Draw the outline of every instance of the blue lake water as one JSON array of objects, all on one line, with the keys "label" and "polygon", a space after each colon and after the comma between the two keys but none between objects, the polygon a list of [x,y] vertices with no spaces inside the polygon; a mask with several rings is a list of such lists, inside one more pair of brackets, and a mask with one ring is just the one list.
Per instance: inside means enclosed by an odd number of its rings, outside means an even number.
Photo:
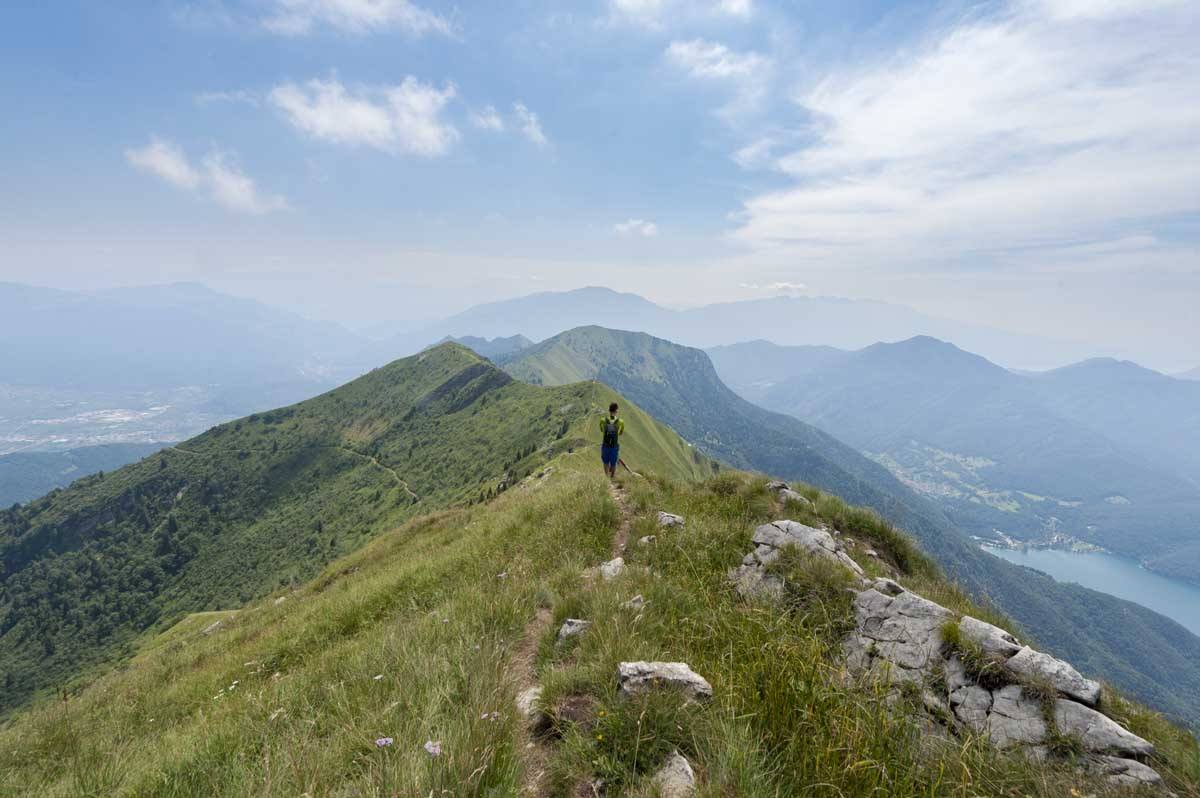
[{"label": "blue lake water", "polygon": [[1174,620],[1200,636],[1200,587],[1178,580],[1156,574],[1141,567],[1136,561],[1107,553],[1080,553],[1042,549],[1013,550],[984,547],[987,551],[1011,562],[1031,567],[1043,572],[1062,582],[1071,582],[1141,604]]}]

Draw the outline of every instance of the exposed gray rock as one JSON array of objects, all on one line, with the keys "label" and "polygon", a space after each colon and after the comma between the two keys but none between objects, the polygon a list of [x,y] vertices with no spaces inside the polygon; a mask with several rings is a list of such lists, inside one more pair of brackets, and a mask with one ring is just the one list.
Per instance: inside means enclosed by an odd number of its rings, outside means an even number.
[{"label": "exposed gray rock", "polygon": [[774,601],[781,599],[784,593],[784,584],[782,580],[772,575],[766,574],[765,569],[760,566],[744,564],[730,571],[729,578],[735,589],[739,594],[747,598]]},{"label": "exposed gray rock", "polygon": [[768,491],[775,492],[789,488],[788,483],[781,481],[775,480],[767,483],[766,488]]},{"label": "exposed gray rock", "polygon": [[872,655],[902,668],[926,670],[941,661],[942,638],[939,627],[951,616],[948,610],[913,593],[907,591],[892,597],[870,588],[858,594],[853,602],[859,634],[873,642]]},{"label": "exposed gray rock", "polygon": [[870,584],[875,590],[888,596],[897,596],[906,590],[896,582],[890,579],[881,577],[873,580]]},{"label": "exposed gray rock", "polygon": [[808,498],[797,492],[789,488],[785,488],[778,491],[777,495],[780,500],[786,502],[793,502],[808,508],[812,508],[813,504]]},{"label": "exposed gray rock", "polygon": [[202,634],[206,635],[210,635],[221,629],[224,625],[224,620],[222,619],[214,622],[202,630]]},{"label": "exposed gray rock", "polygon": [[637,594],[632,598],[624,602],[620,605],[622,609],[640,611],[646,602],[641,594]]},{"label": "exposed gray rock", "polygon": [[663,511],[659,511],[657,516],[658,526],[668,528],[685,525],[685,521],[684,517]]},{"label": "exposed gray rock", "polygon": [[638,544],[643,546],[655,544],[657,540],[657,535],[649,535],[641,537],[638,541]]},{"label": "exposed gray rock", "polygon": [[[843,547],[829,532],[788,520],[783,520],[760,526],[755,530],[751,541],[757,545],[754,555],[760,563],[767,564],[776,554],[777,550],[790,546],[795,546],[814,554],[831,559],[844,565],[857,575],[862,576],[864,572],[845,551]],[[763,551],[764,547],[775,552]]]},{"label": "exposed gray rock", "polygon": [[611,580],[621,575],[625,569],[625,563],[623,557],[618,557],[602,564],[599,568],[602,578],[606,580]]},{"label": "exposed gray rock", "polygon": [[569,638],[584,633],[593,623],[587,620],[569,618],[564,621],[557,635],[557,642],[561,643]]},{"label": "exposed gray rock", "polygon": [[961,661],[957,656],[952,656],[943,664],[943,676],[947,691],[951,694],[963,687],[974,684],[974,682],[967,673],[965,667]]},{"label": "exposed gray rock", "polygon": [[1100,699],[1101,688],[1099,683],[1085,678],[1070,664],[1044,653],[1036,651],[1026,646],[1006,661],[1006,667],[1015,674],[1028,678],[1044,679],[1062,694],[1094,707]]},{"label": "exposed gray rock", "polygon": [[694,672],[685,662],[655,662],[637,661],[618,663],[618,679],[620,692],[625,695],[636,695],[655,688],[666,687],[679,689],[689,697],[695,699],[707,699],[713,696],[712,686],[702,677]]},{"label": "exposed gray rock", "polygon": [[968,728],[977,733],[982,733],[988,730],[988,717],[992,709],[993,703],[992,693],[985,689],[976,685],[969,685],[961,687],[950,693],[950,703],[953,709],[954,716]]},{"label": "exposed gray rock", "polygon": [[689,798],[695,794],[696,788],[696,780],[694,772],[688,760],[675,750],[667,759],[662,767],[653,775],[651,781],[658,787],[660,798]]},{"label": "exposed gray rock", "polygon": [[1085,749],[1091,752],[1130,756],[1150,756],[1154,751],[1153,744],[1126,730],[1107,716],[1074,701],[1059,699],[1055,703],[1054,717],[1059,732],[1078,738]]},{"label": "exposed gray rock", "polygon": [[1109,780],[1119,785],[1128,787],[1147,786],[1160,786],[1164,783],[1162,777],[1150,767],[1138,761],[1124,758],[1109,756],[1095,756],[1089,762],[1089,770],[1107,776]]},{"label": "exposed gray rock", "polygon": [[1020,685],[1010,685],[992,692],[992,706],[987,723],[987,730],[993,744],[1000,748],[1005,748],[1017,745],[1035,745],[1043,742],[1046,736],[1047,728],[1040,701],[1026,694]]},{"label": "exposed gray rock", "polygon": [[993,625],[969,616],[964,616],[959,622],[958,627],[960,634],[965,638],[978,644],[984,653],[1008,658],[1019,652],[1022,648],[1019,642],[1008,632]]},{"label": "exposed gray rock", "polygon": [[543,690],[541,686],[532,686],[522,691],[516,698],[516,707],[520,716],[531,722],[537,720],[541,714],[538,706]]}]

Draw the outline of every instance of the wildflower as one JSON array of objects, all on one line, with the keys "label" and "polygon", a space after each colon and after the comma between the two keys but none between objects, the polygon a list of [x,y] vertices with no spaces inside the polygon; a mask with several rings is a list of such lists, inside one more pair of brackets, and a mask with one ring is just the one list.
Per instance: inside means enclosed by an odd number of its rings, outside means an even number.
[{"label": "wildflower", "polygon": [[375,743],[378,748],[382,748],[387,747],[393,745],[394,739],[390,737],[382,737],[376,739]]},{"label": "wildflower", "polygon": [[500,717],[500,713],[496,711],[490,712],[485,712],[481,714],[480,719],[482,720],[497,721]]},{"label": "wildflower", "polygon": [[506,579],[508,575],[506,571],[498,574],[497,573],[497,578],[501,580],[502,580]]},{"label": "wildflower", "polygon": [[378,674],[373,677],[374,682],[375,681],[379,681],[383,679],[383,674]]},{"label": "wildflower", "polygon": [[429,740],[423,746],[424,750],[432,757],[439,757],[442,753],[442,746],[441,741],[435,741]]},{"label": "wildflower", "polygon": [[605,739],[604,738],[603,734],[597,734],[596,736],[596,740],[601,742]]}]

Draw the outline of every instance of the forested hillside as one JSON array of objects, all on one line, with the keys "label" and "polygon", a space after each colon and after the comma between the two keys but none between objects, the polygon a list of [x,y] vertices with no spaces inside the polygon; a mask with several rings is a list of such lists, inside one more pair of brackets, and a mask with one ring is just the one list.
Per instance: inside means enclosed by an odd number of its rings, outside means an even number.
[{"label": "forested hillside", "polygon": [[[0,676],[5,686],[0,710],[12,708],[38,690],[63,686],[86,667],[122,656],[140,633],[190,612],[233,608],[279,587],[309,579],[324,563],[358,548],[380,531],[412,515],[492,496],[561,450],[577,447],[597,434],[586,421],[612,394],[606,387],[589,384],[542,389],[518,382],[460,345],[447,344],[387,366],[315,399],[229,423],[118,471],[85,479],[34,502],[0,512]],[[708,474],[709,463],[635,408],[628,409],[651,464],[669,474]]]}]

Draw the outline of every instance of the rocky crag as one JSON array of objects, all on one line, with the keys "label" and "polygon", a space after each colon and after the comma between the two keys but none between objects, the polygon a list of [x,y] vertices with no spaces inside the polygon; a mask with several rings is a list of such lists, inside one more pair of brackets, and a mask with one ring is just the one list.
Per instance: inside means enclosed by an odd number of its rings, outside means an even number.
[{"label": "rocky crag", "polygon": [[[898,702],[907,696],[926,713],[924,722],[932,734],[955,737],[986,736],[993,745],[1040,760],[1063,757],[1120,785],[1160,787],[1163,779],[1146,761],[1154,754],[1153,746],[1103,713],[1104,691],[1099,683],[1084,677],[1072,665],[1021,643],[1007,631],[977,618],[959,615],[887,578],[869,578],[849,554],[848,540],[834,529],[820,529],[785,519],[758,527],[751,538],[755,548],[729,576],[742,596],[775,601],[783,597],[787,584],[768,568],[790,546],[846,567],[857,586],[853,591],[854,627],[843,642],[847,672],[881,689],[886,701]],[[771,483],[778,493],[788,489],[780,483]]]}]

